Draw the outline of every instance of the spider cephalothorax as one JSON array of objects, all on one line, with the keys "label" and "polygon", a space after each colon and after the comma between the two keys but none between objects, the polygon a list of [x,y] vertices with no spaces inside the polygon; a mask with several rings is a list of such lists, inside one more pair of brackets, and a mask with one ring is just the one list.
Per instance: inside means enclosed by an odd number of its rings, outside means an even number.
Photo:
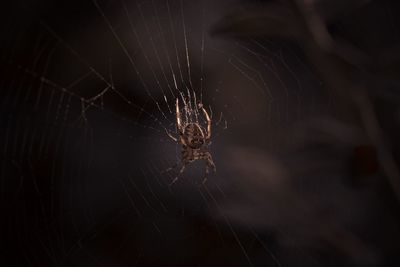
[{"label": "spider cephalothorax", "polygon": [[[210,142],[211,134],[211,119],[202,104],[198,104],[198,108],[202,110],[207,122],[207,130],[202,126],[198,120],[197,107],[194,111],[185,106],[185,118],[190,118],[190,121],[184,122],[183,123],[179,106],[179,100],[176,98],[176,125],[179,136],[178,138],[173,137],[167,130],[167,135],[182,146],[182,155],[181,159],[182,167],[180,170],[179,174],[183,173],[185,168],[188,163],[201,159],[206,161],[206,176],[203,182],[205,182],[210,168],[211,167],[215,173],[216,168],[211,155],[208,150],[208,146]],[[172,182],[171,185],[178,179],[178,175]]]}]

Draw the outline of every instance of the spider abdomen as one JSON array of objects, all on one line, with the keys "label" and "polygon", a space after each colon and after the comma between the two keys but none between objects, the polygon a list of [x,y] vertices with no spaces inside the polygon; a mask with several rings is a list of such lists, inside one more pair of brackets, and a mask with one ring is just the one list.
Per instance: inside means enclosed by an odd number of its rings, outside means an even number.
[{"label": "spider abdomen", "polygon": [[194,149],[197,149],[203,146],[205,142],[205,138],[204,133],[201,127],[196,123],[188,123],[184,129],[184,136],[186,140],[188,146],[189,146]]}]

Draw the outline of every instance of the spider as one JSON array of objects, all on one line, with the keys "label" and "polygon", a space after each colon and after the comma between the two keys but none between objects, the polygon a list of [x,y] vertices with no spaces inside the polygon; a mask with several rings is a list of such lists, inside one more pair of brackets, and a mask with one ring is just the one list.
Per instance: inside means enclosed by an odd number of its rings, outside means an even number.
[{"label": "spider", "polygon": [[[211,167],[215,173],[216,171],[216,167],[213,161],[211,154],[208,150],[208,145],[210,144],[211,132],[211,120],[207,112],[201,103],[198,104],[198,108],[203,112],[207,122],[207,129],[201,126],[196,115],[196,119],[193,123],[192,119],[190,121],[182,123],[182,121],[178,97],[176,100],[176,125],[179,136],[178,138],[175,137],[166,130],[167,133],[170,138],[181,145],[181,162],[182,166],[179,173],[171,183],[170,185],[174,184],[178,179],[178,178],[184,171],[186,166],[190,163],[197,160],[205,160],[206,164],[206,174],[203,183],[205,183],[209,174],[209,170]],[[192,118],[193,111],[187,107],[185,109],[185,118]],[[166,171],[170,170],[177,166],[176,164]],[[195,110],[195,114],[197,114]]]}]

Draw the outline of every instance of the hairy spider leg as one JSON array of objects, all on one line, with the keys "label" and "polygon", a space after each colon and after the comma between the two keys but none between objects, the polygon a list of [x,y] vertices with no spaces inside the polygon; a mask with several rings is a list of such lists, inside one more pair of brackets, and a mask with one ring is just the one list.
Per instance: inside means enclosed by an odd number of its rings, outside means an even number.
[{"label": "hairy spider leg", "polygon": [[211,154],[208,152],[207,151],[204,155],[206,156],[202,159],[204,159],[206,163],[206,167],[205,176],[202,182],[204,185],[206,181],[207,181],[209,173],[210,166],[212,168],[214,173],[216,172],[216,167],[213,161]]},{"label": "hairy spider leg", "polygon": [[189,162],[185,162],[181,168],[178,174],[172,181],[169,185],[170,186],[171,186],[179,179],[180,175],[184,172],[185,168],[188,163]]},{"label": "hairy spider leg", "polygon": [[179,100],[177,97],[176,102],[176,112],[177,128],[179,135],[179,139],[181,144],[187,145],[186,141],[183,135],[183,131],[181,115],[179,105]]},{"label": "hairy spider leg", "polygon": [[207,134],[205,138],[207,140],[209,140],[211,137],[211,120],[208,113],[205,109],[201,103],[197,106],[199,106],[199,108],[201,108],[206,118],[207,122]]},{"label": "hairy spider leg", "polygon": [[169,137],[176,142],[179,140],[173,136],[166,128],[165,130],[166,132]]},{"label": "hairy spider leg", "polygon": [[162,171],[161,174],[163,174],[173,170],[174,169],[178,166],[178,163],[173,164],[171,167],[170,167]]},{"label": "hairy spider leg", "polygon": [[177,124],[177,128],[180,134],[183,133],[182,128],[181,120],[181,116],[179,106],[179,100],[177,97],[176,102],[176,116]]}]

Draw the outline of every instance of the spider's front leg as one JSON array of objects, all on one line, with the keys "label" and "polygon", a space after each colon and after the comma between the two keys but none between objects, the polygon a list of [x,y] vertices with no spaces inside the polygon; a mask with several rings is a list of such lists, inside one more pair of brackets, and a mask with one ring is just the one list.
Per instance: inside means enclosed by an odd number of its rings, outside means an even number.
[{"label": "spider's front leg", "polygon": [[207,134],[205,138],[207,140],[209,140],[211,137],[211,118],[210,118],[208,113],[205,109],[202,103],[199,103],[198,106],[203,112],[206,118],[207,122]]},{"label": "spider's front leg", "polygon": [[187,145],[186,140],[185,140],[183,132],[185,131],[183,129],[181,115],[179,105],[179,100],[177,97],[176,102],[176,124],[179,135],[179,142],[184,145]]},{"label": "spider's front leg", "polygon": [[182,131],[183,133],[182,128],[182,122],[180,110],[179,105],[179,100],[180,99],[176,98],[176,123],[178,131],[181,135]]}]

